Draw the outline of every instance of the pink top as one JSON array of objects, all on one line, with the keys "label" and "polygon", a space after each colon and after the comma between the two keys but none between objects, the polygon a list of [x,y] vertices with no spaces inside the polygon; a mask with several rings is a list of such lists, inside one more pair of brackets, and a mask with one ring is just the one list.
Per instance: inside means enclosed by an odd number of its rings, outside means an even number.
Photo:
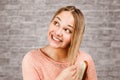
[{"label": "pink top", "polygon": [[[69,66],[69,63],[67,62],[61,63],[63,62],[58,62],[52,59],[46,55],[45,55],[44,51],[43,53],[40,49],[36,49],[34,50],[33,50],[29,52],[24,56],[22,64],[23,80],[55,80],[56,76],[64,69]],[[87,76],[85,80],[97,80],[97,77],[95,68],[93,60],[92,60],[91,56],[84,52],[80,51],[79,51],[76,63],[76,64],[78,67],[80,63],[85,60],[88,62],[87,74]]]}]

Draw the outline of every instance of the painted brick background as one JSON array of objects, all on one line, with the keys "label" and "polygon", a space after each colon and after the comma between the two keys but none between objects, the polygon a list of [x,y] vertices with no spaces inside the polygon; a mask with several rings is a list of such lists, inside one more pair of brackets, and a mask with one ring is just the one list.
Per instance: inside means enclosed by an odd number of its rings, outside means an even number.
[{"label": "painted brick background", "polygon": [[74,5],[82,10],[85,15],[86,27],[86,29],[81,49],[89,53],[93,58],[94,59],[98,77],[99,80],[120,80],[120,0],[0,0],[0,80],[22,80],[21,65],[22,59],[25,54],[30,50],[41,47],[47,44],[47,29],[51,19],[54,14],[54,12],[58,9],[63,6],[70,5]]}]

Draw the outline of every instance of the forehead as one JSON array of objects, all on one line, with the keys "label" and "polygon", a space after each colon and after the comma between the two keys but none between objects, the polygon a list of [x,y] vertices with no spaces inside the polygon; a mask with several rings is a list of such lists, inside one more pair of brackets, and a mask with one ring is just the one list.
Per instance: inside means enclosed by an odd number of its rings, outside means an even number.
[{"label": "forehead", "polygon": [[71,12],[67,11],[62,11],[62,12],[55,16],[56,17],[54,18],[59,17],[62,23],[66,25],[70,25],[73,26],[74,24],[74,18]]}]

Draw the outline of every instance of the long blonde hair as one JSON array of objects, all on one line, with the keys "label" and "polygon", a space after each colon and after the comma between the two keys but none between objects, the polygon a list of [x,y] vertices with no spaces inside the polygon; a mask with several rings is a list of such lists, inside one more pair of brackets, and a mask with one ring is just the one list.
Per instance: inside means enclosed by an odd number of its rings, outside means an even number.
[{"label": "long blonde hair", "polygon": [[71,12],[74,18],[74,23],[75,29],[73,34],[72,35],[72,36],[69,48],[68,53],[68,57],[71,63],[71,65],[75,63],[75,60],[80,47],[80,43],[81,44],[84,31],[85,27],[84,17],[82,12],[74,6],[65,6],[67,7],[63,7],[58,10],[53,17],[52,21],[56,16],[57,15],[64,11],[67,11]]}]

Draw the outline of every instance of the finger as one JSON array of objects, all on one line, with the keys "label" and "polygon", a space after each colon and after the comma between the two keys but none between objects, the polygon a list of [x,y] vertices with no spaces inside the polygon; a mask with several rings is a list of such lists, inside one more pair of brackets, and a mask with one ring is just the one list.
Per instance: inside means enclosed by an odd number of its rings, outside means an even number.
[{"label": "finger", "polygon": [[75,65],[73,65],[69,68],[73,71],[77,69],[77,66]]},{"label": "finger", "polygon": [[79,76],[78,71],[77,74],[75,76],[74,80],[78,80]]},{"label": "finger", "polygon": [[72,72],[72,76],[76,75],[77,71],[77,69],[74,69]]},{"label": "finger", "polygon": [[78,78],[78,71],[76,70],[74,74],[72,76],[73,80],[77,80]]}]

